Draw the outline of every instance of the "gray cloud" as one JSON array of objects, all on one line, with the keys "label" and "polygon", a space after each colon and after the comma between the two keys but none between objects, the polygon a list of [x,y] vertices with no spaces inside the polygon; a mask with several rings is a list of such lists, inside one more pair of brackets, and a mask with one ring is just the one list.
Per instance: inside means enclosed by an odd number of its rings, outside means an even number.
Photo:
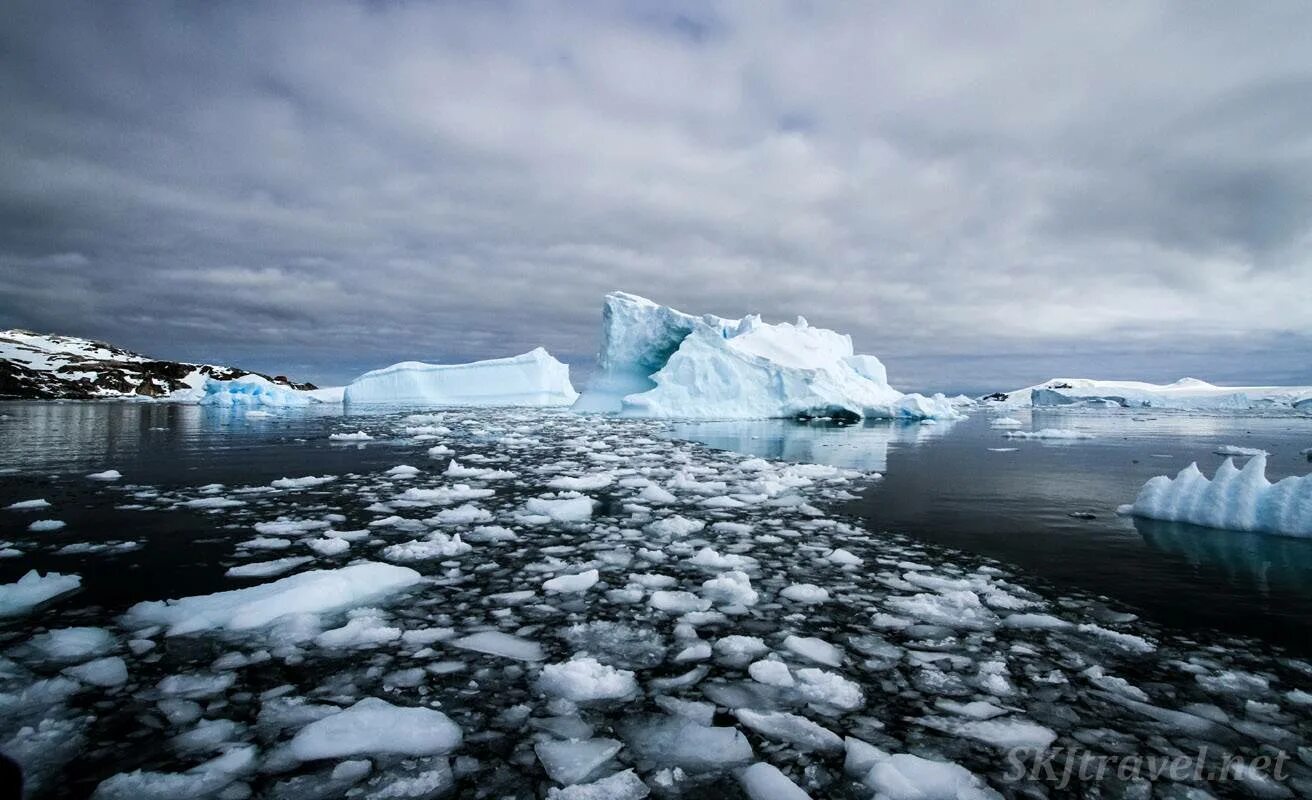
[{"label": "gray cloud", "polygon": [[1312,106],[1312,56],[1302,42],[1312,11],[1297,2],[1252,7],[1182,4],[867,7],[821,4],[378,4],[81,4],[12,2],[0,14],[0,324],[96,336],[159,356],[223,361],[332,381],[400,359],[454,360],[510,354],[541,344],[582,367],[596,348],[600,295],[618,287],[693,311],[795,316],[852,333],[859,348],[887,359],[895,382],[912,388],[1007,388],[1059,373],[1311,382]]}]

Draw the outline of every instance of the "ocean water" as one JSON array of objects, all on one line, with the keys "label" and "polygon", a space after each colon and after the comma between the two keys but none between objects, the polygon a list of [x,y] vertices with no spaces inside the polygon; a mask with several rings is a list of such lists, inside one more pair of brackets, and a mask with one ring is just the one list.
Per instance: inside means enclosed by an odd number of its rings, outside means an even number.
[{"label": "ocean water", "polygon": [[1193,461],[1210,477],[1225,457],[1214,452],[1225,444],[1268,450],[1268,480],[1309,473],[1312,463],[1301,451],[1312,446],[1312,417],[1201,414],[1088,409],[1075,411],[1007,412],[1025,423],[1024,431],[1051,428],[1079,430],[1095,437],[1081,440],[1010,440],[990,423],[1003,414],[978,412],[965,421],[932,425],[877,421],[848,426],[784,421],[680,424],[673,433],[714,446],[770,457],[874,470],[884,475],[845,509],[879,528],[997,559],[1050,582],[1110,596],[1161,622],[1203,634],[1210,629],[1255,636],[1306,653],[1312,652],[1312,540],[1210,529],[1116,515],[1116,506],[1133,502],[1141,485],[1156,475],[1173,475]]},{"label": "ocean water", "polygon": [[[80,576],[79,588],[0,621],[0,750],[24,766],[32,798],[114,798],[543,797],[560,786],[632,771],[598,796],[741,798],[737,769],[767,761],[815,798],[865,798],[881,787],[879,774],[845,770],[845,736],[893,753],[955,763],[1004,797],[1308,796],[1312,773],[1302,756],[1312,738],[1312,669],[1299,638],[1308,603],[1304,542],[1139,526],[1112,513],[1148,477],[1197,458],[1209,472],[1221,443],[1272,450],[1272,477],[1297,472],[1305,420],[1069,415],[1033,419],[1036,427],[1084,428],[1097,438],[1065,444],[1005,441],[983,413],[957,425],[671,424],[526,410],[390,410],[348,417],[332,407],[276,411],[269,415],[164,405],[11,403],[0,408],[0,585],[34,570]],[[404,755],[387,751],[407,726],[398,716],[376,737],[338,733],[340,755],[315,759],[292,746],[300,730],[368,699],[445,714],[464,734],[460,745]],[[287,607],[258,602],[265,624],[237,624],[213,598],[318,570],[330,575],[365,561],[413,570],[413,583],[347,603],[338,589]],[[1098,775],[1063,784],[1039,773],[1011,774],[1016,747],[1106,758],[1166,752],[1202,765],[1183,777]],[[1294,760],[1278,780],[1258,770],[1236,778],[1218,771],[1228,760],[1284,753]],[[574,771],[550,755],[576,738],[611,756]],[[206,605],[175,628],[157,602],[179,598]],[[2,507],[40,497],[50,507],[28,511]],[[585,497],[586,513],[544,513]],[[65,523],[59,530],[30,530],[42,518]],[[110,468],[122,474],[112,481],[88,477]]]}]

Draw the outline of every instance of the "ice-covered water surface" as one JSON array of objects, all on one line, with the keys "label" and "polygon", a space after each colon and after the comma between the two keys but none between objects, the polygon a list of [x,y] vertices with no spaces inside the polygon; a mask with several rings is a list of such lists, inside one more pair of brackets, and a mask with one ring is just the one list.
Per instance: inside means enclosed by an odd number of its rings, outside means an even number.
[{"label": "ice-covered water surface", "polygon": [[[138,484],[129,467],[119,481],[78,480],[83,499],[110,497],[123,507],[205,523],[209,545],[223,553],[197,583],[223,589],[150,595],[151,603],[87,604],[79,592],[56,594],[8,624],[0,680],[0,748],[27,765],[40,797],[430,797],[452,792],[468,797],[994,797],[1037,787],[1009,781],[1008,748],[1060,748],[1109,757],[1204,753],[1209,767],[1230,755],[1293,754],[1285,786],[1272,785],[1256,770],[1215,791],[1308,795],[1312,777],[1300,751],[1312,730],[1312,666],[1256,644],[1209,645],[1145,624],[1090,597],[1039,592],[994,564],[890,535],[873,535],[833,510],[878,478],[832,466],[783,463],[666,439],[660,423],[539,412],[449,412],[354,419],[321,430],[367,434],[332,446],[372,451],[368,469],[326,465],[240,484]],[[121,580],[153,540],[136,550],[83,554],[84,581]],[[1155,794],[1180,798],[1208,783],[1190,775],[1158,778]],[[75,533],[12,536],[14,549],[44,553]],[[1149,787],[1108,774],[1098,784],[1104,796],[1147,795]],[[78,498],[47,493],[41,515],[61,516]]]}]

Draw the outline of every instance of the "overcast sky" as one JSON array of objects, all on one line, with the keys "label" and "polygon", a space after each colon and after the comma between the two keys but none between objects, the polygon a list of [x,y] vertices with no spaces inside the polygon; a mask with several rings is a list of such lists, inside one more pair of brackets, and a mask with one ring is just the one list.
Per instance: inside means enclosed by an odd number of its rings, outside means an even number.
[{"label": "overcast sky", "polygon": [[900,389],[1008,389],[1060,375],[1169,380],[1186,374],[1222,382],[1312,382],[1312,4],[1290,3],[521,3],[9,3],[0,3],[0,325],[91,336],[161,357],[230,363],[330,383],[400,360],[456,361],[513,354],[540,344],[585,371],[597,349],[602,294],[621,288],[694,313],[795,317],[852,334],[858,349],[881,356]]}]

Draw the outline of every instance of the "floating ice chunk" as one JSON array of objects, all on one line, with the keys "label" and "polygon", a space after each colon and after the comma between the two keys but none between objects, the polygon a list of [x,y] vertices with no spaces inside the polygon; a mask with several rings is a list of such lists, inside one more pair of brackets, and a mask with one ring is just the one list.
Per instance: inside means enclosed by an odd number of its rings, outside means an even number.
[{"label": "floating ice chunk", "polygon": [[578,593],[585,592],[599,581],[599,571],[595,569],[590,569],[579,573],[561,575],[546,581],[542,584],[545,591],[553,593]]},{"label": "floating ice chunk", "polygon": [[15,583],[0,585],[0,618],[25,614],[45,602],[78,589],[81,584],[81,576],[73,574],[67,575],[51,572],[43,576],[33,568]]},{"label": "floating ice chunk", "polygon": [[677,502],[677,496],[655,484],[648,484],[638,495],[638,499],[642,502],[659,505],[665,505]]},{"label": "floating ice chunk", "polygon": [[330,522],[323,520],[280,519],[272,521],[258,522],[252,526],[257,533],[268,536],[278,536],[297,535],[330,527]]},{"label": "floating ice chunk", "polygon": [[104,471],[89,474],[86,476],[88,479],[100,481],[112,481],[121,479],[122,475],[117,469],[109,469]]},{"label": "floating ice chunk", "polygon": [[958,718],[938,717],[931,716],[915,720],[918,724],[953,735],[971,738],[1004,750],[1019,748],[1041,751],[1049,746],[1058,736],[1049,728],[1027,720],[1016,718],[981,720],[963,720]]},{"label": "floating ice chunk", "polygon": [[440,510],[435,518],[437,523],[447,525],[466,525],[492,521],[492,515],[489,511],[471,503],[466,503],[454,508]]},{"label": "floating ice chunk", "polygon": [[270,485],[274,488],[290,490],[309,488],[329,483],[337,480],[337,476],[332,475],[312,476],[314,475],[297,478],[289,478],[285,477],[272,481]]},{"label": "floating ice chunk", "polygon": [[796,691],[808,701],[845,710],[852,710],[864,705],[864,697],[859,685],[837,674],[816,668],[803,668],[795,672],[797,683]]},{"label": "floating ice chunk", "polygon": [[760,660],[749,665],[748,672],[751,678],[762,684],[784,688],[795,686],[795,681],[787,665],[781,661],[769,660]]},{"label": "floating ice chunk", "polygon": [[1073,623],[1048,614],[1032,613],[1017,613],[1006,616],[1002,621],[1003,627],[1027,629],[1061,629],[1074,627]]},{"label": "floating ice chunk", "polygon": [[66,527],[66,523],[60,520],[48,519],[44,519],[31,522],[27,527],[28,532],[51,532],[59,530]]},{"label": "floating ice chunk", "polygon": [[380,614],[371,609],[361,609],[362,613],[352,617],[344,626],[321,633],[314,640],[317,646],[331,648],[368,648],[394,641],[400,638],[402,634],[400,628],[386,624]]},{"label": "floating ice chunk", "polygon": [[363,431],[357,431],[355,432],[341,433],[341,432],[329,434],[329,441],[366,441],[371,440],[375,437]]},{"label": "floating ice chunk", "polygon": [[997,429],[1011,429],[1023,427],[1025,425],[1021,420],[1009,417],[1001,417],[994,419],[991,423],[991,427]]},{"label": "floating ice chunk", "polygon": [[712,648],[709,643],[699,641],[684,648],[675,655],[674,660],[677,663],[682,663],[709,659],[712,655]]},{"label": "floating ice chunk", "polygon": [[1218,468],[1213,479],[1209,480],[1191,463],[1173,479],[1166,476],[1153,477],[1142,488],[1130,511],[1137,516],[1188,523],[1215,528],[1250,531],[1300,537],[1312,537],[1312,475],[1288,477],[1272,485],[1265,477],[1266,456],[1256,455],[1241,469],[1236,468],[1231,459],[1226,459]]},{"label": "floating ice chunk", "polygon": [[579,477],[563,476],[555,478],[547,483],[548,488],[569,491],[577,491],[581,492],[598,490],[610,486],[615,479],[608,472]]},{"label": "floating ice chunk", "polygon": [[468,540],[481,543],[490,543],[516,541],[518,537],[515,532],[505,527],[504,526],[479,526],[465,535]]},{"label": "floating ice chunk", "polygon": [[1105,628],[1093,623],[1085,623],[1078,626],[1079,632],[1091,633],[1116,645],[1127,651],[1144,654],[1156,651],[1156,644],[1138,635],[1125,633]]},{"label": "floating ice chunk", "polygon": [[841,649],[821,639],[813,637],[800,637],[790,634],[784,641],[784,647],[797,654],[814,662],[834,667],[840,667],[843,657],[843,653]]},{"label": "floating ice chunk", "polygon": [[156,688],[163,696],[192,700],[211,697],[222,693],[232,686],[236,679],[232,673],[213,674],[205,673],[192,673],[166,676],[157,683]]},{"label": "floating ice chunk", "polygon": [[265,626],[287,615],[306,613],[326,613],[369,603],[401,591],[421,581],[423,576],[412,569],[373,562],[365,562],[331,570],[316,570],[304,572],[266,584],[235,590],[173,600],[139,603],[128,610],[125,619],[130,624],[140,626],[158,624],[167,626],[169,636],[216,629],[243,630]]},{"label": "floating ice chunk", "polygon": [[318,554],[325,556],[332,556],[341,554],[349,550],[351,545],[349,541],[343,538],[332,536],[309,540],[305,542],[306,546]]},{"label": "floating ice chunk", "polygon": [[184,501],[181,505],[184,507],[194,509],[220,509],[241,507],[247,504],[243,501],[235,498],[217,497],[204,497]]},{"label": "floating ice chunk", "polygon": [[104,688],[112,688],[126,683],[128,679],[128,673],[126,664],[122,658],[114,656],[98,659],[64,669],[64,673],[80,681]]},{"label": "floating ice chunk", "polygon": [[701,530],[705,527],[705,523],[699,520],[688,519],[680,515],[675,515],[655,521],[646,526],[645,530],[654,535],[669,538],[681,538]]},{"label": "floating ice chunk", "polygon": [[550,788],[546,800],[642,800],[650,795],[650,790],[631,768],[587,784],[579,784],[562,788]]},{"label": "floating ice chunk", "polygon": [[802,751],[837,752],[844,750],[843,739],[836,734],[804,717],[784,712],[759,712],[745,707],[734,710],[735,717],[746,726],[771,739],[787,743]]},{"label": "floating ice chunk", "polygon": [[714,651],[719,657],[727,662],[745,665],[769,650],[768,646],[758,637],[734,634],[722,637],[714,643]]},{"label": "floating ice chunk", "polygon": [[433,458],[438,458],[451,455],[456,452],[448,446],[439,444],[428,449],[427,454]]},{"label": "floating ice chunk", "polygon": [[33,500],[20,501],[12,503],[4,508],[8,510],[13,510],[17,511],[26,510],[37,510],[47,508],[52,505],[44,499],[31,499]]},{"label": "floating ice chunk", "polygon": [[441,712],[427,708],[395,706],[381,699],[370,697],[358,701],[350,707],[306,725],[290,740],[289,751],[294,757],[303,761],[369,755],[437,756],[450,752],[461,744],[462,733],[459,727]]},{"label": "floating ice chunk", "polygon": [[829,553],[826,557],[827,560],[841,566],[858,566],[864,563],[862,559],[844,548],[837,548]]},{"label": "floating ice chunk", "polygon": [[758,762],[744,770],[738,775],[738,780],[749,800],[811,800],[810,796],[773,765],[763,762]]},{"label": "floating ice chunk", "polygon": [[687,562],[693,565],[710,569],[732,569],[739,570],[753,568],[757,564],[756,559],[746,556],[731,554],[721,554],[709,547],[703,547]]},{"label": "floating ice chunk", "polygon": [[389,561],[405,562],[457,556],[471,551],[472,547],[461,540],[460,534],[449,535],[436,531],[423,540],[414,540],[385,547],[382,552],[382,556]]},{"label": "floating ice chunk", "polygon": [[573,497],[560,499],[542,498],[530,498],[526,503],[526,512],[531,515],[546,517],[549,521],[561,523],[576,522],[582,522],[591,518],[596,501],[588,497]]},{"label": "floating ice chunk", "polygon": [[567,741],[543,741],[535,745],[535,751],[549,777],[556,782],[567,786],[584,782],[621,750],[624,744],[616,740],[605,738]]},{"label": "floating ice chunk", "polygon": [[489,468],[466,467],[461,465],[454,457],[448,465],[445,473],[448,477],[457,478],[471,478],[481,480],[502,480],[516,477],[515,473],[508,471]]},{"label": "floating ice chunk", "polygon": [[278,537],[271,537],[259,536],[239,543],[235,546],[245,549],[261,549],[268,550],[285,549],[291,546],[291,540]]},{"label": "floating ice chunk", "polygon": [[723,573],[702,583],[702,593],[711,602],[721,606],[752,606],[758,602],[759,595],[751,586],[749,576],[743,572],[734,570]]},{"label": "floating ice chunk", "polygon": [[805,604],[818,604],[827,602],[830,598],[827,589],[808,583],[801,583],[788,586],[780,591],[781,596],[792,601]]},{"label": "floating ice chunk", "polygon": [[520,355],[459,364],[434,364],[412,361],[402,362],[363,374],[346,386],[344,400],[347,405],[373,403],[492,407],[503,406],[569,406],[579,397],[569,382],[569,367],[540,347]]},{"label": "floating ice chunk", "polygon": [[233,747],[222,755],[188,771],[180,773],[164,773],[139,770],[115,775],[101,782],[92,796],[94,800],[177,800],[181,798],[204,798],[213,797],[255,767],[256,751],[254,746]]},{"label": "floating ice chunk", "polygon": [[541,645],[533,641],[497,631],[482,631],[449,641],[451,646],[482,653],[523,661],[541,661],[544,657]]},{"label": "floating ice chunk", "polygon": [[1266,456],[1270,454],[1266,451],[1261,449],[1230,445],[1222,445],[1214,449],[1214,453],[1220,455],[1238,457]]},{"label": "floating ice chunk", "polygon": [[576,657],[569,661],[545,666],[538,680],[538,686],[545,694],[577,702],[626,698],[638,691],[633,672],[618,669],[602,664],[592,657]]},{"label": "floating ice chunk", "polygon": [[880,800],[1001,800],[1002,796],[988,786],[977,776],[956,763],[932,760],[909,754],[896,754],[880,760],[872,766],[862,782],[872,789]]},{"label": "floating ice chunk", "polygon": [[91,627],[74,627],[53,630],[31,637],[30,644],[48,658],[59,661],[80,661],[110,651],[114,645],[114,635],[106,629]]},{"label": "floating ice chunk", "polygon": [[225,572],[225,576],[234,578],[267,577],[282,574],[313,560],[311,556],[302,556],[298,557],[290,557],[261,562],[238,565],[230,568]]},{"label": "floating ice chunk", "polygon": [[951,590],[933,594],[923,593],[908,597],[900,596],[889,598],[885,603],[893,610],[931,624],[974,630],[985,630],[994,627],[998,622],[996,615],[984,606],[975,592],[968,590]]},{"label": "floating ice chunk", "polygon": [[670,614],[680,614],[699,611],[707,611],[711,606],[711,601],[690,592],[673,590],[658,590],[653,592],[648,602],[651,607]]},{"label": "floating ice chunk", "polygon": [[1082,440],[1094,438],[1092,434],[1070,429],[1062,429],[1046,428],[1035,431],[1008,431],[1003,434],[1004,437],[1012,439],[1064,440]]},{"label": "floating ice chunk", "polygon": [[660,767],[677,768],[696,773],[723,770],[752,760],[754,755],[751,745],[738,728],[705,726],[686,718],[661,715],[626,716],[617,725],[620,735],[636,761]]}]

